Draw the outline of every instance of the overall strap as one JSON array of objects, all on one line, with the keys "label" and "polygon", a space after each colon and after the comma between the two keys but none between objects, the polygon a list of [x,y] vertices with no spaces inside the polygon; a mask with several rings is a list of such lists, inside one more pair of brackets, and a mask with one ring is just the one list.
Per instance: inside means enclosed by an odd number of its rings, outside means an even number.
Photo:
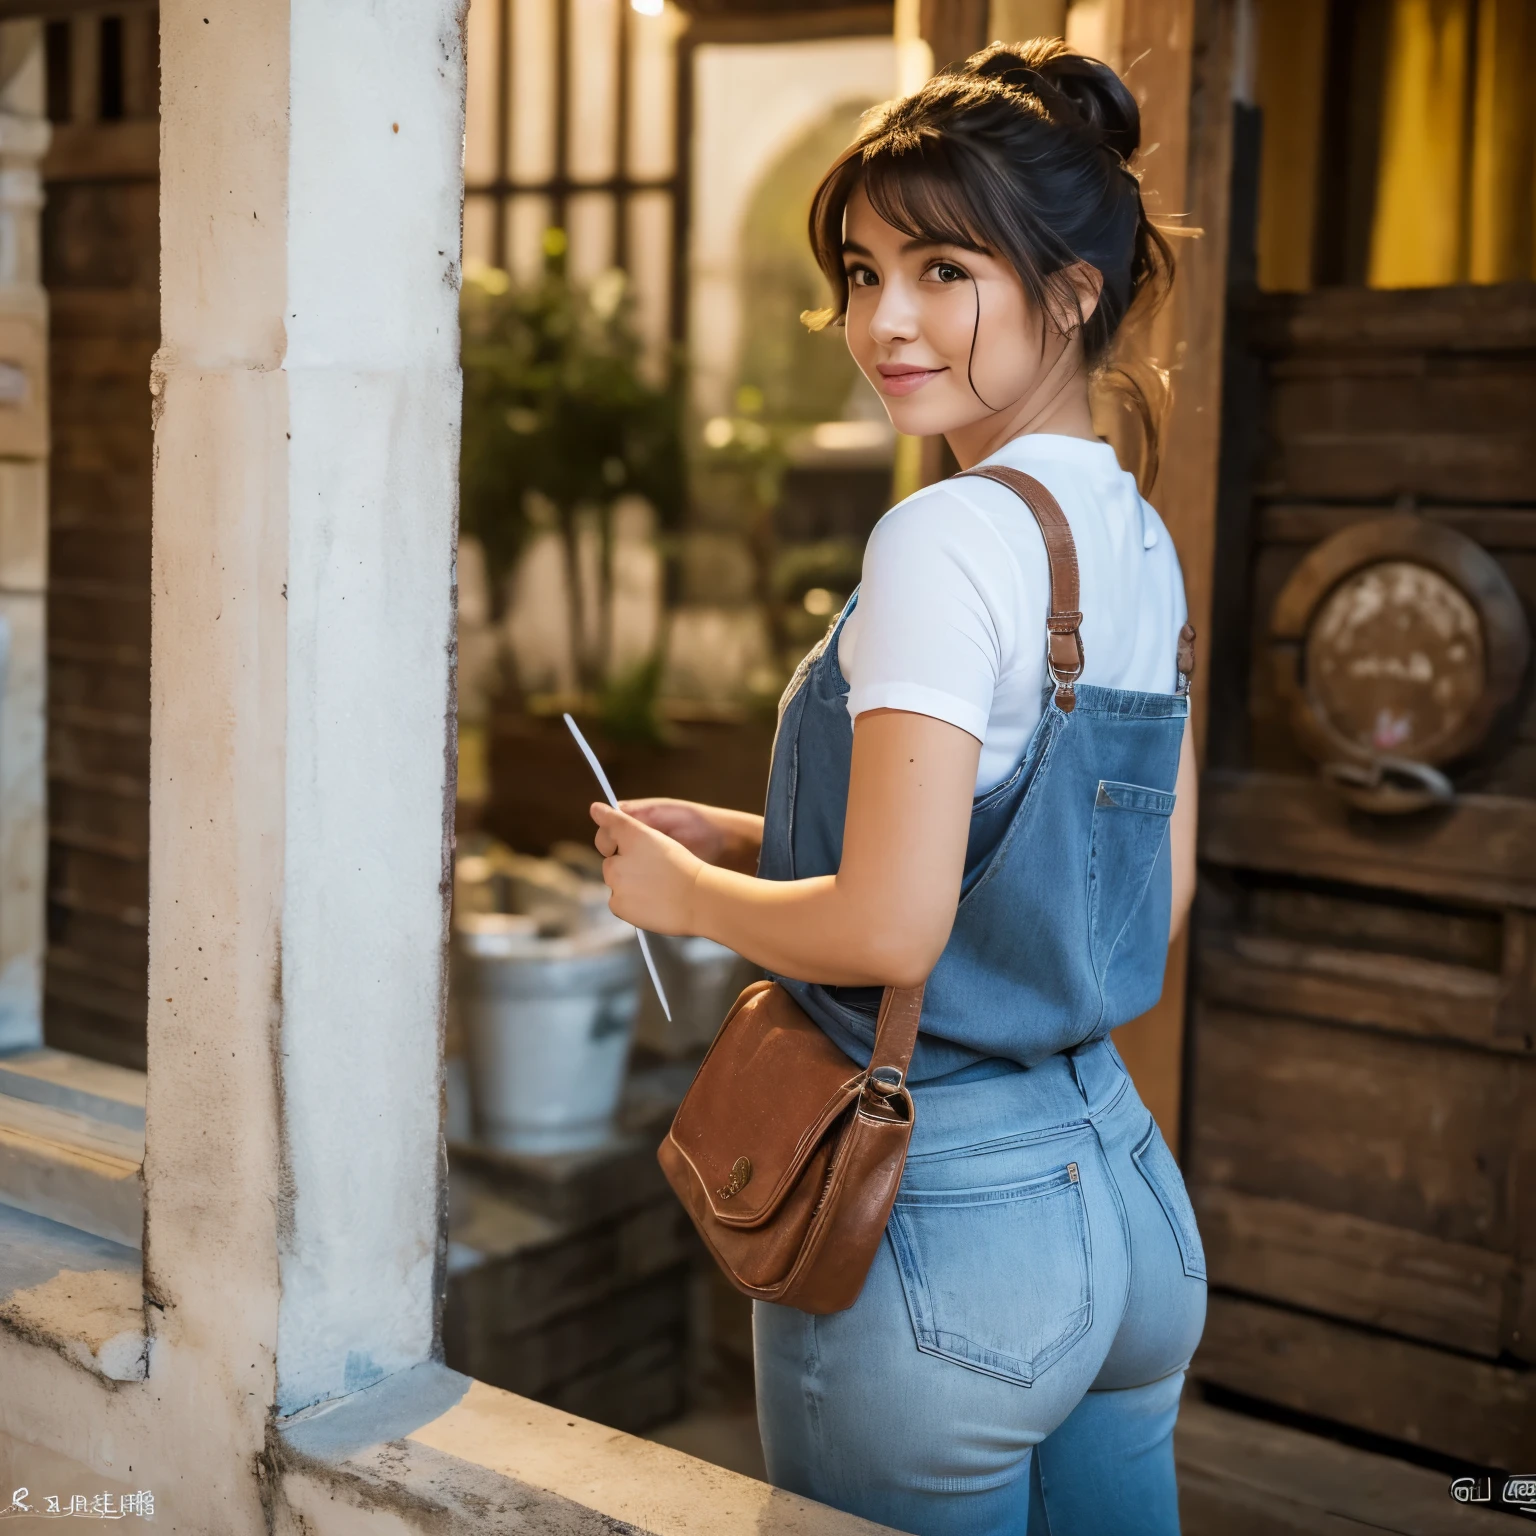
[{"label": "overall strap", "polygon": [[1188,695],[1196,664],[1196,654],[1195,650],[1196,632],[1192,624],[1186,622],[1182,627],[1177,646],[1177,658],[1176,663],[1178,675],[1177,692],[1181,695]]},{"label": "overall strap", "polygon": [[1055,703],[1065,713],[1075,708],[1075,685],[1084,671],[1084,655],[1081,637],[1080,583],[1077,555],[1070,527],[1056,499],[1040,481],[1022,471],[1001,465],[982,465],[956,475],[991,479],[1012,491],[1028,506],[1042,533],[1049,564],[1048,669],[1056,686]]}]

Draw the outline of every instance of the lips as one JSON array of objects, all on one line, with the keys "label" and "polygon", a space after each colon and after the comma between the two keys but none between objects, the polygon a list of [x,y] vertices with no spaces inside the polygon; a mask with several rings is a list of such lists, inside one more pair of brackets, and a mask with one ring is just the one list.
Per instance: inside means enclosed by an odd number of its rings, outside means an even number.
[{"label": "lips", "polygon": [[910,395],[946,370],[942,368],[926,368],[912,365],[894,364],[877,364],[877,371],[880,376],[882,392],[889,396],[901,396]]}]

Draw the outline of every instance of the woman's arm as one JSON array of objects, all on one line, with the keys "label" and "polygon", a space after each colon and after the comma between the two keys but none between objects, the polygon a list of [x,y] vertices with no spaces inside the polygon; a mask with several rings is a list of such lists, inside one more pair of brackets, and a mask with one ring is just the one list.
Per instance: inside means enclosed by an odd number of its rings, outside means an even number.
[{"label": "woman's arm", "polygon": [[856,719],[841,865],[836,875],[795,881],[766,881],[712,865],[638,818],[596,803],[592,808],[615,914],[655,932],[700,934],[715,939],[769,970],[835,985],[914,985],[926,978],[949,937],[959,897],[980,746],[976,738],[948,723],[906,711],[870,710]]},{"label": "woman's arm", "polygon": [[620,801],[621,809],[637,820],[677,841],[703,862],[750,874],[755,872],[762,843],[763,816],[753,813],[670,798],[650,798]]},{"label": "woman's arm", "polygon": [[1172,859],[1172,899],[1169,942],[1173,943],[1185,925],[1196,887],[1196,841],[1198,802],[1198,777],[1191,722],[1187,721],[1182,743],[1176,783],[1176,803],[1171,818],[1169,833]]}]

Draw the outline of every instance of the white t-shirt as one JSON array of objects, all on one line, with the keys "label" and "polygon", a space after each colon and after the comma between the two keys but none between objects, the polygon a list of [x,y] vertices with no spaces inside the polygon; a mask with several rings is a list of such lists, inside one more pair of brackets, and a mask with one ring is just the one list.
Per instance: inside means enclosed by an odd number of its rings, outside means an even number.
[{"label": "white t-shirt", "polygon": [[[967,478],[942,481],[905,499],[881,519],[866,545],[859,599],[838,641],[840,667],[849,685],[849,716],[883,707],[920,713],[952,723],[983,742],[975,792],[982,794],[1005,779],[1019,762],[1040,716],[1045,683],[1049,574],[1044,542],[1031,511],[1011,490],[990,480]],[[1179,561],[1168,532],[1106,443],[1036,433],[1012,440],[985,462],[1023,469],[1053,493],[1071,526],[1080,565],[1084,683],[1149,692],[1173,692],[1177,681],[1177,639],[1187,614]]]}]

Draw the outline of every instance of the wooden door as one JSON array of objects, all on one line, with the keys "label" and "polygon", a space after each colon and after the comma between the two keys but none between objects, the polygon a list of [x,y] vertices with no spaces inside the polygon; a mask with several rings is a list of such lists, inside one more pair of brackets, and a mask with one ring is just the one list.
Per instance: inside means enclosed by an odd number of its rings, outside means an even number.
[{"label": "wooden door", "polygon": [[1186,1164],[1208,1252],[1212,1305],[1195,1375],[1227,1390],[1468,1461],[1520,1472],[1536,1464],[1536,771],[1536,718],[1529,675],[1482,748],[1450,766],[1454,803],[1408,815],[1380,816],[1349,808],[1302,749],[1279,694],[1269,624],[1277,594],[1308,553],[1341,529],[1397,510],[1466,535],[1495,559],[1530,614],[1536,595],[1536,285],[1387,292],[1339,289],[1245,299],[1231,314],[1208,778],[1204,788]]}]

